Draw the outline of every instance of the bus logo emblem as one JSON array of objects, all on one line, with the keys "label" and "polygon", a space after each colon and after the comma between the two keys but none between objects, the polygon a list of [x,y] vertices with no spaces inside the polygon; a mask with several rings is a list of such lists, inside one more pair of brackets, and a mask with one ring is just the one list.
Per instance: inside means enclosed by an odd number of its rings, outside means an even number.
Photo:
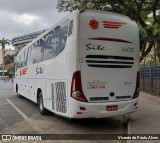
[{"label": "bus logo emblem", "polygon": [[41,74],[43,74],[44,71],[42,67],[37,67],[36,70],[36,75]]},{"label": "bus logo emblem", "polygon": [[93,19],[91,20],[90,20],[89,24],[90,28],[94,30],[98,29],[99,25],[99,22]]},{"label": "bus logo emblem", "polygon": [[20,70],[20,76],[25,75],[28,69],[28,67],[26,67]]}]

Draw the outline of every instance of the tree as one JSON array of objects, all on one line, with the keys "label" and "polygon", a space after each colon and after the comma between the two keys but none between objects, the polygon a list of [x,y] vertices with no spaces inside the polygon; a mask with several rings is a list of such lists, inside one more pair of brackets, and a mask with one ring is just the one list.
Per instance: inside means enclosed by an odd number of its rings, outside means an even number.
[{"label": "tree", "polygon": [[157,44],[156,51],[157,51],[157,55],[160,61],[160,44],[159,46],[160,40],[160,1],[158,0],[59,0],[57,6],[58,11],[71,11],[84,8],[85,9],[93,9],[98,10],[109,11],[119,13],[128,16],[133,19],[137,22],[140,30],[140,49],[141,53],[140,60],[141,62],[145,56],[150,52],[153,46],[153,45]]},{"label": "tree", "polygon": [[2,46],[2,57],[3,63],[2,61],[3,73],[3,78],[4,76],[4,66],[5,66],[4,62],[4,58],[5,52],[4,54],[5,49],[5,45],[10,45],[10,41],[11,40],[2,38],[0,41],[0,46]]},{"label": "tree", "polygon": [[7,55],[4,57],[4,61],[5,65],[9,64],[13,64],[14,62],[14,54],[12,55]]}]

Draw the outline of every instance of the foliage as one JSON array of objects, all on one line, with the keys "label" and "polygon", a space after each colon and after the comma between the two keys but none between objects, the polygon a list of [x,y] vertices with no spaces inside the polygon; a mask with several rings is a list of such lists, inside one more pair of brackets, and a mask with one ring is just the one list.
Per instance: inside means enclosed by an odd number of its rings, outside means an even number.
[{"label": "foliage", "polygon": [[7,71],[10,70],[11,66],[11,64],[7,64],[6,66],[5,64],[5,68]]},{"label": "foliage", "polygon": [[4,57],[4,61],[5,65],[10,64],[12,64],[14,61],[14,55],[7,55]]},{"label": "foliage", "polygon": [[8,74],[13,75],[15,71],[15,68],[13,64],[14,62],[14,55],[8,55],[4,57],[5,66],[5,70],[6,69]]},{"label": "foliage", "polygon": [[10,40],[8,39],[2,38],[0,41],[0,46],[2,46],[2,49],[5,50],[5,45],[10,45]]},{"label": "foliage", "polygon": [[[142,62],[142,60],[151,50],[153,46],[153,45],[157,43],[157,51],[160,51],[160,47],[158,43],[158,40],[160,36],[160,1],[158,0],[59,0],[58,3],[57,7],[58,11],[73,11],[73,10],[85,8],[86,9],[93,9],[98,10],[109,11],[119,13],[128,16],[133,19],[138,23],[140,32],[140,43],[141,55],[140,59]],[[160,52],[156,52],[159,57],[160,60]],[[147,46],[148,42],[150,44]]]},{"label": "foliage", "polygon": [[0,46],[2,46],[2,56],[3,64],[2,62],[3,75],[4,77],[4,67],[5,69],[4,65],[5,67],[4,59],[4,55],[5,45],[10,45],[10,40],[8,39],[2,38],[0,41]]}]

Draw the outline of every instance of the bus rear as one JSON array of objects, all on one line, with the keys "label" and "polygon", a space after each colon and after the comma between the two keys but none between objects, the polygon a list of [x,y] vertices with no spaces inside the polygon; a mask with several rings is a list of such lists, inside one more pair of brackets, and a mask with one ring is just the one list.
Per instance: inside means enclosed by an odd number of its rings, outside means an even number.
[{"label": "bus rear", "polygon": [[71,90],[71,97],[75,100],[73,104],[78,105],[76,108],[72,109],[74,117],[79,118],[95,117],[97,118],[122,115],[136,111],[138,107],[139,83],[139,38],[138,29],[136,23],[127,17],[125,16],[113,13],[90,11],[85,11],[79,14],[79,30],[78,41],[79,45],[77,50],[79,51],[79,60],[80,70],[76,71],[73,76]]}]

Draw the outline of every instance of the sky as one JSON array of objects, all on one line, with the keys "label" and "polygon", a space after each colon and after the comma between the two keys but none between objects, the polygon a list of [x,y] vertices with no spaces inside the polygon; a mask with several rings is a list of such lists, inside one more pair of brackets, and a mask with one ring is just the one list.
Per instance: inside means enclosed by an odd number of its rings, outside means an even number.
[{"label": "sky", "polygon": [[[4,38],[12,40],[14,38],[23,35],[34,32],[50,28],[52,26],[55,24],[66,15],[69,14],[64,12],[60,12],[59,13],[57,9],[56,10],[57,0],[0,0],[0,39]],[[10,48],[14,48],[11,46],[7,47]]]}]

